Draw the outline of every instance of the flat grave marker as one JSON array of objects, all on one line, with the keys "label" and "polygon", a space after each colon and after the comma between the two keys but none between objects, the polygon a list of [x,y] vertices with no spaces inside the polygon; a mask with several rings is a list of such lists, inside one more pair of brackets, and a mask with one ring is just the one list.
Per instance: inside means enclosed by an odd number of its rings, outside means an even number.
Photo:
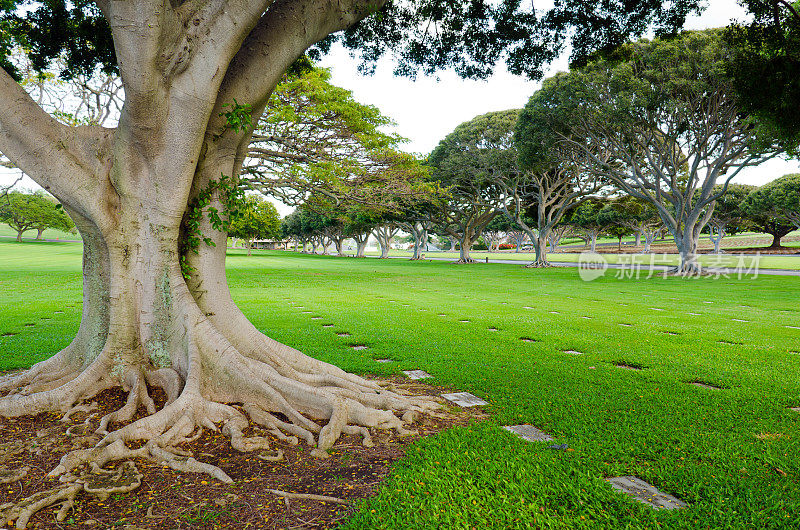
[{"label": "flat grave marker", "polygon": [[689,312],[686,314],[690,315],[695,316],[700,316],[702,315],[698,313]]},{"label": "flat grave marker", "polygon": [[741,319],[733,318],[732,321],[746,323],[751,321]]},{"label": "flat grave marker", "polygon": [[390,359],[376,359],[376,362],[381,363],[390,363],[393,361]]},{"label": "flat grave marker", "polygon": [[488,331],[499,331],[498,328],[494,327],[490,327],[489,326]]},{"label": "flat grave marker", "polygon": [[457,393],[442,394],[442,397],[464,408],[486,405],[489,403],[470,393],[464,392],[459,392]]},{"label": "flat grave marker", "polygon": [[366,345],[352,345],[351,348],[356,351],[365,350],[368,348]]},{"label": "flat grave marker", "polygon": [[721,390],[721,387],[698,381],[694,381],[689,383],[692,385],[697,386],[705,389],[712,390]]},{"label": "flat grave marker", "polygon": [[408,370],[403,372],[407,377],[413,380],[417,380],[429,378],[432,378],[433,376],[422,370]]},{"label": "flat grave marker", "polygon": [[786,328],[791,329],[796,329],[800,330],[800,326],[790,326],[789,325],[785,326]]},{"label": "flat grave marker", "polygon": [[664,311],[666,310],[662,308],[658,308],[652,307],[649,309],[656,311]]},{"label": "flat grave marker", "polygon": [[626,327],[632,327],[633,325],[629,323],[619,323],[618,325]]},{"label": "flat grave marker", "polygon": [[325,324],[321,327],[326,328],[332,328],[336,326],[333,324]]},{"label": "flat grave marker", "polygon": [[635,371],[642,371],[642,368],[638,366],[631,365],[624,363],[617,363],[616,362],[615,367],[622,369],[630,370]]},{"label": "flat grave marker", "polygon": [[606,479],[615,490],[622,492],[632,497],[636,500],[650,506],[655,509],[663,509],[668,510],[686,508],[687,504],[673,496],[662,492],[650,484],[634,476],[621,476]]},{"label": "flat grave marker", "polygon": [[524,425],[504,426],[503,429],[513,433],[525,440],[531,442],[541,442],[554,440],[553,437],[530,425],[522,424]]},{"label": "flat grave marker", "polygon": [[524,342],[531,343],[538,342],[537,340],[529,337],[520,337],[520,340]]},{"label": "flat grave marker", "polygon": [[340,337],[347,337],[351,335],[347,332],[341,332],[336,334]]},{"label": "flat grave marker", "polygon": [[800,407],[789,407],[789,409],[795,412],[796,412],[800,413]]},{"label": "flat grave marker", "polygon": [[553,314],[561,314],[557,311],[551,311],[548,313]]},{"label": "flat grave marker", "polygon": [[582,355],[585,353],[574,350],[563,350],[564,353],[572,355]]},{"label": "flat grave marker", "polygon": [[527,309],[531,310],[535,308],[528,306],[523,306],[523,309]]}]

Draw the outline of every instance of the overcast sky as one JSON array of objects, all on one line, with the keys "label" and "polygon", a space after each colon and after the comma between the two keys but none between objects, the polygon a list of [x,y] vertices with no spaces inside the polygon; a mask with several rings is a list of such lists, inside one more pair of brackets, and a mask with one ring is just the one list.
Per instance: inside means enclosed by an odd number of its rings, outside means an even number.
[{"label": "overcast sky", "polygon": [[[461,123],[486,112],[522,107],[540,85],[500,71],[486,81],[463,81],[451,72],[441,72],[437,78],[421,77],[414,81],[404,78],[397,78],[392,75],[392,63],[388,60],[381,62],[373,76],[361,76],[356,69],[358,62],[340,48],[324,59],[320,65],[331,69],[333,84],[352,90],[357,101],[374,105],[397,122],[397,132],[411,141],[404,147],[409,152],[424,153],[430,152],[440,140]],[[745,11],[733,0],[708,0],[708,7],[700,17],[693,17],[686,26],[693,30],[727,25],[732,19],[745,19]],[[800,172],[800,164],[794,160],[774,159],[757,167],[743,170],[735,180],[744,183],[760,185],[786,173]],[[550,68],[550,73],[568,68],[565,56]],[[0,183],[13,182],[13,173],[0,169]],[[23,185],[29,188],[37,187],[27,178]],[[289,212],[289,208],[280,208],[282,214]]]}]

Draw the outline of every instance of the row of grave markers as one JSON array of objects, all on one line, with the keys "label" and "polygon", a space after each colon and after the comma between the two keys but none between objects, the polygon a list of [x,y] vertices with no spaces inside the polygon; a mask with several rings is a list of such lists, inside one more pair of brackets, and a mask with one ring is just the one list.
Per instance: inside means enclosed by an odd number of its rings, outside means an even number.
[{"label": "row of grave markers", "polygon": [[[664,509],[669,510],[687,508],[687,504],[676,497],[660,491],[652,485],[635,476],[619,476],[605,479],[613,489],[624,493],[636,500],[650,506],[655,509]],[[553,437],[531,425],[523,424],[502,427],[527,442],[545,442],[554,441]],[[463,408],[488,405],[486,401],[468,392],[442,393],[443,398]],[[402,373],[411,380],[420,380],[434,377],[423,370],[407,370]],[[699,387],[711,390],[720,390],[720,387],[697,381],[688,383]],[[616,362],[615,367],[631,370],[640,371],[641,367]],[[583,355],[583,353],[575,350],[563,350],[565,354],[576,355]],[[520,337],[523,342],[536,342],[536,340],[528,337]],[[361,350],[368,348],[363,345],[353,345],[352,349]],[[379,363],[391,363],[392,359],[375,359]],[[350,333],[342,332],[336,334],[341,337],[349,337]],[[566,444],[549,446],[558,449],[566,448]],[[790,407],[790,410],[800,413],[800,407]],[[732,318],[735,322],[750,322],[746,320]],[[497,327],[488,327],[489,331],[498,331]],[[800,326],[787,326],[790,329],[800,329]],[[661,308],[649,308],[656,311],[665,311]],[[333,328],[334,324],[329,324],[322,327]],[[470,321],[463,318],[460,322],[465,323]],[[551,314],[559,314],[559,311],[550,311]],[[312,317],[312,320],[318,320],[323,317]],[[629,328],[632,324],[620,323]],[[534,309],[525,305],[523,309]],[[664,332],[673,335],[678,335],[673,332]],[[312,311],[303,311],[304,314]],[[695,313],[688,313],[694,315],[700,315]],[[583,316],[587,319],[592,318]]]},{"label": "row of grave markers", "polygon": [[[686,503],[673,496],[662,492],[650,484],[634,476],[620,476],[606,479],[614,489],[622,492],[656,509],[676,509],[688,507]],[[503,426],[503,429],[529,442],[546,442],[555,441],[552,436],[531,425],[524,424],[520,425]],[[464,408],[487,405],[486,401],[468,392],[442,393],[442,397],[455,404]],[[409,379],[418,380],[432,378],[432,375],[422,370],[408,370],[403,372]],[[566,444],[550,446],[551,448],[566,449]],[[382,360],[378,362],[389,362],[389,360]]]}]

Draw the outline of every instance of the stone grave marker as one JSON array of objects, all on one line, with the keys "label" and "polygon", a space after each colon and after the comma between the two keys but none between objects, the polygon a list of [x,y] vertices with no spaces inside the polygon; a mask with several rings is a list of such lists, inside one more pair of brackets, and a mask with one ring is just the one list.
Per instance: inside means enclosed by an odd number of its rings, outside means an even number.
[{"label": "stone grave marker", "polygon": [[429,378],[432,378],[433,376],[422,370],[408,370],[403,372],[407,377],[413,380],[417,380]]},{"label": "stone grave marker", "polygon": [[656,311],[664,311],[666,310],[662,308],[658,308],[652,307],[649,309]]},{"label": "stone grave marker", "polygon": [[346,337],[350,336],[350,334],[346,332],[341,332],[336,334],[340,337]]},{"label": "stone grave marker", "polygon": [[698,381],[694,381],[689,383],[692,385],[697,386],[705,389],[714,390],[721,390],[721,388],[716,386]]},{"label": "stone grave marker", "polygon": [[470,393],[464,392],[459,392],[457,393],[442,394],[442,397],[464,408],[486,405],[488,404],[487,402]]},{"label": "stone grave marker", "polygon": [[800,407],[789,407],[792,411],[800,413]]},{"label": "stone grave marker", "polygon": [[628,327],[632,327],[632,324],[628,323],[619,323],[620,326]]},{"label": "stone grave marker", "polygon": [[350,347],[354,350],[359,351],[367,349],[367,346],[365,345],[354,345]]},{"label": "stone grave marker", "polygon": [[554,438],[540,430],[530,425],[515,425],[513,426],[504,426],[503,429],[513,433],[525,440],[531,442],[541,442],[554,440]]},{"label": "stone grave marker", "polygon": [[491,331],[498,331],[498,328],[494,327],[489,327],[488,330]]},{"label": "stone grave marker", "polygon": [[698,313],[689,312],[686,314],[690,315],[695,316],[700,316],[702,315]]},{"label": "stone grave marker", "polygon": [[791,329],[796,329],[800,330],[800,326],[790,326],[789,325],[785,326],[786,328]]},{"label": "stone grave marker", "polygon": [[523,306],[524,309],[529,309],[531,310],[535,308],[528,306],[527,306]]},{"label": "stone grave marker", "polygon": [[325,328],[331,328],[336,327],[332,324],[326,324],[321,327]]},{"label": "stone grave marker", "polygon": [[617,363],[616,362],[615,367],[622,369],[630,370],[635,371],[641,371],[642,369],[641,367],[625,364],[627,363]]},{"label": "stone grave marker", "polygon": [[575,350],[564,350],[563,352],[567,354],[574,355],[583,355],[583,353]]},{"label": "stone grave marker", "polygon": [[750,321],[741,319],[734,318],[731,320],[737,322],[741,322],[746,323]]},{"label": "stone grave marker", "polygon": [[310,320],[321,320],[322,318],[323,317],[315,316],[310,318],[312,319]]},{"label": "stone grave marker", "polygon": [[553,314],[561,314],[557,311],[551,311],[548,313]]},{"label": "stone grave marker", "polygon": [[376,362],[381,363],[390,363],[393,361],[390,359],[376,359]]},{"label": "stone grave marker", "polygon": [[524,342],[531,343],[537,342],[538,341],[534,339],[529,337],[521,337],[520,340]]},{"label": "stone grave marker", "polygon": [[686,508],[687,504],[680,500],[668,494],[662,492],[650,484],[634,476],[621,476],[606,479],[615,490],[622,492],[632,497],[638,501],[648,505],[656,509],[664,509],[668,510]]}]

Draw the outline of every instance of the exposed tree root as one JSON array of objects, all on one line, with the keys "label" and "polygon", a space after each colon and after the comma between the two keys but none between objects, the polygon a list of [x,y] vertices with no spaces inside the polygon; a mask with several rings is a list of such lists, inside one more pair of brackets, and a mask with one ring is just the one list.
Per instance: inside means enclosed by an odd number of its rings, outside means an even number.
[{"label": "exposed tree root", "polygon": [[26,466],[16,470],[10,470],[0,466],[0,484],[9,484],[17,481],[25,477],[30,469],[30,468]]},{"label": "exposed tree root", "polygon": [[[108,347],[78,376],[57,366],[51,381],[61,381],[61,386],[29,394],[30,384],[42,385],[44,371],[37,366],[4,385],[13,392],[0,399],[0,415],[13,416],[56,410],[63,411],[62,422],[70,422],[77,413],[89,416],[68,428],[67,433],[79,448],[81,443],[94,444],[88,448],[75,449],[65,454],[48,476],[57,477],[65,485],[31,497],[15,505],[4,505],[0,515],[23,526],[35,511],[61,503],[60,517],[66,515],[78,494],[84,492],[100,497],[110,492],[130,491],[138,484],[131,460],[141,458],[181,472],[204,473],[226,484],[233,481],[220,467],[196,460],[182,446],[200,437],[204,428],[227,436],[233,448],[242,452],[256,452],[259,459],[273,462],[283,458],[282,451],[271,450],[269,440],[258,432],[262,430],[289,444],[307,443],[314,457],[324,458],[342,434],[361,435],[363,446],[373,446],[371,429],[391,429],[404,436],[417,433],[405,427],[423,413],[429,413],[442,406],[432,398],[406,396],[312,358],[263,336],[254,337],[252,349],[243,340],[234,345],[206,320],[200,320],[190,327],[193,335],[187,336],[185,356],[174,363],[175,368],[157,368],[142,362],[137,351],[130,354],[131,363],[119,364],[119,350]],[[128,394],[124,406],[97,419],[97,403],[89,401],[104,389],[119,386]],[[160,410],[150,393],[153,388],[162,388],[167,399]],[[129,462],[112,472],[101,469],[108,463],[121,460]]]},{"label": "exposed tree root", "polygon": [[311,494],[292,493],[279,490],[269,489],[268,492],[287,499],[317,500],[323,502],[328,502],[345,505],[350,505],[349,501],[340,498],[328,496]]},{"label": "exposed tree root", "polygon": [[550,262],[546,260],[537,260],[533,262],[526,265],[525,264],[525,268],[546,268],[552,267],[556,266],[554,265]]},{"label": "exposed tree root", "polygon": [[69,512],[74,506],[75,500],[80,493],[85,492],[93,495],[102,501],[108,498],[112,493],[126,493],[134,490],[141,485],[142,475],[131,461],[126,461],[113,470],[104,470],[95,465],[91,471],[83,473],[80,477],[70,477],[66,484],[32,495],[17,503],[9,503],[0,505],[0,519],[4,526],[16,522],[16,529],[25,529],[30,518],[37,512],[48,507],[60,504],[60,508],[56,515],[56,520],[63,523]]}]

